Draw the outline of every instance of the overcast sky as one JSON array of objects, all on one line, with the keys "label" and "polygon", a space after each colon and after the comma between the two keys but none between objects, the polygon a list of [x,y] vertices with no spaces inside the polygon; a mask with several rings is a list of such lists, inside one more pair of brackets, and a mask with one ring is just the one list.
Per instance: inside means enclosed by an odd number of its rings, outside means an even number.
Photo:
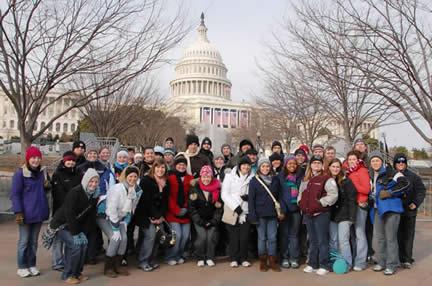
[{"label": "overcast sky", "polygon": [[[217,47],[228,70],[228,77],[232,83],[232,99],[237,101],[250,100],[252,96],[262,94],[264,84],[258,73],[257,62],[262,62],[266,55],[265,43],[271,40],[271,33],[275,31],[286,18],[295,18],[291,8],[291,1],[283,0],[270,0],[266,1],[258,0],[180,0],[176,2],[181,4],[187,17],[187,22],[194,27],[190,33],[180,45],[169,53],[169,57],[173,59],[173,64],[163,66],[156,74],[161,91],[164,95],[168,95],[169,89],[169,81],[173,79],[175,63],[181,56],[182,50],[194,42],[197,36],[196,28],[199,24],[201,11],[205,13],[205,22],[208,29],[208,37],[211,43]],[[379,132],[385,132],[389,146],[402,145],[410,148],[428,147],[427,143],[419,136],[409,124],[399,124],[395,126],[385,127]],[[177,10],[177,5],[172,5],[175,1],[166,1],[169,11],[173,13]],[[423,123],[422,128],[427,131],[427,125]]]}]

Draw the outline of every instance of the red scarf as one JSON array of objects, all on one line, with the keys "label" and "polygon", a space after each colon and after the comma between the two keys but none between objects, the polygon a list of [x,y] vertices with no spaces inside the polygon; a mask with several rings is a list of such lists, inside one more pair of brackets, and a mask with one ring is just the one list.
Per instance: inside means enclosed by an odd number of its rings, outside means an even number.
[{"label": "red scarf", "polygon": [[218,201],[221,188],[220,181],[214,178],[212,180],[209,185],[204,185],[201,180],[201,177],[199,180],[199,185],[202,191],[208,192],[212,194],[213,202],[214,203]]},{"label": "red scarf", "polygon": [[348,175],[356,171],[362,167],[365,167],[365,164],[363,160],[359,159],[355,165],[351,167],[349,167],[346,171],[346,175]]}]

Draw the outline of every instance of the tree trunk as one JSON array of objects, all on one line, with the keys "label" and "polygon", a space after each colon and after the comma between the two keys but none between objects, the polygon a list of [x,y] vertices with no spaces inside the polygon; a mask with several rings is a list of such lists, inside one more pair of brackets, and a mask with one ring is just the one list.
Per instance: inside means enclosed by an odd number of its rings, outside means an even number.
[{"label": "tree trunk", "polygon": [[21,156],[24,160],[25,156],[25,153],[28,147],[30,147],[32,142],[32,138],[31,132],[29,135],[27,132],[20,130],[20,134],[21,152]]}]

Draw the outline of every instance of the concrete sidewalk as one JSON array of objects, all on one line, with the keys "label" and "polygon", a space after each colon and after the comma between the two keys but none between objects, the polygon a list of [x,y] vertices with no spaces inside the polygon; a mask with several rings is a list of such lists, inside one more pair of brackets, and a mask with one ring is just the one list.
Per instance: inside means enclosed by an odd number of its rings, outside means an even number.
[{"label": "concrete sidewalk", "polygon": [[[129,269],[132,276],[109,279],[102,275],[103,267],[101,262],[93,266],[85,266],[84,272],[91,279],[81,284],[90,286],[95,285],[151,285],[160,286],[167,285],[171,286],[180,285],[200,286],[209,285],[213,286],[224,285],[236,286],[245,285],[251,286],[292,285],[298,286],[303,285],[313,286],[328,285],[336,286],[349,285],[386,285],[397,286],[432,285],[432,223],[418,221],[415,248],[415,257],[417,262],[412,270],[400,270],[395,276],[387,277],[380,273],[373,272],[370,268],[360,273],[354,272],[344,275],[336,275],[332,273],[323,277],[313,274],[306,274],[301,271],[302,267],[297,270],[284,270],[280,273],[269,272],[261,274],[258,270],[258,263],[255,261],[252,267],[247,269],[243,268],[231,269],[226,261],[216,261],[217,265],[212,268],[207,267],[197,268],[195,261],[189,261],[183,265],[175,266],[161,265],[160,269],[150,273],[144,272],[131,265]],[[16,276],[16,246],[18,234],[16,225],[11,221],[0,224],[0,239],[1,243],[0,250],[0,286],[27,285],[32,286],[67,285],[60,280],[60,273],[50,269],[50,253],[40,245],[38,253],[38,266],[42,273],[39,277],[22,279]]]}]

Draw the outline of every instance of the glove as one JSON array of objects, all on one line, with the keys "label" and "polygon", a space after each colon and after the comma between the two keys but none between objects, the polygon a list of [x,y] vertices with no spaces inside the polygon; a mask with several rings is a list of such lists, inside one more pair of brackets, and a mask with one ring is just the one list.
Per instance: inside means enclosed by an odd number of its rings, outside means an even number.
[{"label": "glove", "polygon": [[247,202],[248,200],[248,194],[243,194],[245,195],[241,195],[240,197],[243,201]]},{"label": "glove", "polygon": [[403,177],[405,176],[400,172],[398,172],[394,175],[393,180],[397,182],[398,178]]},{"label": "glove", "polygon": [[185,216],[188,210],[185,208],[181,208],[179,213],[178,216],[178,217],[182,217]]},{"label": "glove", "polygon": [[24,218],[23,213],[16,213],[15,216],[15,222],[20,225],[24,224]]},{"label": "glove", "polygon": [[121,235],[119,230],[118,229],[113,231],[113,236],[112,234],[111,239],[112,241],[116,241],[116,242],[121,240]]},{"label": "glove", "polygon": [[241,215],[243,211],[241,207],[242,206],[238,206],[234,211],[235,212],[239,215]]},{"label": "glove", "polygon": [[123,218],[123,222],[127,225],[129,225],[131,221],[131,214],[129,213]]},{"label": "glove", "polygon": [[86,236],[82,231],[78,236],[80,237],[81,241],[81,245],[86,245],[88,244],[88,240]]},{"label": "glove", "polygon": [[100,203],[97,207],[97,214],[100,215],[105,215],[106,209],[106,202],[104,201]]},{"label": "glove", "polygon": [[391,193],[387,190],[382,190],[379,195],[381,200],[387,199],[392,197]]}]

